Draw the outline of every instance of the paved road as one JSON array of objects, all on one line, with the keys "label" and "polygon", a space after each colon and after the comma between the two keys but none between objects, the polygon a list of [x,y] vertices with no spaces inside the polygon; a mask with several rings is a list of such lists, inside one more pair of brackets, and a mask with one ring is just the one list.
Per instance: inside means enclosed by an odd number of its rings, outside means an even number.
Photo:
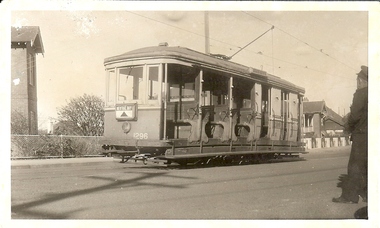
[{"label": "paved road", "polygon": [[115,161],[111,158],[90,158],[60,161],[12,161],[11,180],[11,191],[12,219],[251,219],[337,219],[352,218],[356,210],[368,204],[361,202],[352,205],[331,203],[331,197],[339,196],[340,190],[336,185],[338,176],[346,172],[349,151],[349,147],[344,148],[315,150],[304,156],[305,161],[205,168],[169,169],[130,163],[122,164]]}]

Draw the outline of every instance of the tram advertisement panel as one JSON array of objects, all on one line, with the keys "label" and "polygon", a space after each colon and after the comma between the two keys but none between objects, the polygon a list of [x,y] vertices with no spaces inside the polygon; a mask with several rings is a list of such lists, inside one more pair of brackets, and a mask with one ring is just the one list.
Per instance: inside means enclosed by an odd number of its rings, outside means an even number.
[{"label": "tram advertisement panel", "polygon": [[271,88],[271,102],[270,121],[269,125],[270,129],[270,139],[275,140],[280,140],[282,126],[281,105],[282,105],[281,100],[281,89]]}]

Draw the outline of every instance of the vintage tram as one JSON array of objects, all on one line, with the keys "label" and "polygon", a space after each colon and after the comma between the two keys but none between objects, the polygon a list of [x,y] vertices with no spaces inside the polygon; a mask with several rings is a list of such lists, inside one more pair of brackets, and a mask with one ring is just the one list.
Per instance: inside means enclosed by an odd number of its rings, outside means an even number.
[{"label": "vintage tram", "polygon": [[215,55],[206,54],[182,47],[171,47],[164,43],[157,46],[142,48],[104,59],[106,74],[106,92],[103,145],[104,153],[119,156],[124,161],[129,159],[149,161],[164,161],[166,165],[173,163],[184,165],[190,163],[201,163],[213,161],[226,162],[284,157],[296,157],[305,152],[304,144],[301,140],[302,102],[304,89],[264,71],[237,64]]}]

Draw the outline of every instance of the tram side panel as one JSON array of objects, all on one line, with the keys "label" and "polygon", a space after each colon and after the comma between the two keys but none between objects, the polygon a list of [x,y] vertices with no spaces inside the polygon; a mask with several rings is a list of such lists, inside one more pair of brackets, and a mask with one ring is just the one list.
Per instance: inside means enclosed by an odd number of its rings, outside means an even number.
[{"label": "tram side panel", "polygon": [[299,115],[298,110],[299,112],[299,107],[300,103],[298,99],[298,95],[293,93],[290,93],[289,96],[289,122],[288,127],[289,125],[288,132],[288,140],[291,141],[296,142],[297,140],[299,124]]},{"label": "tram side panel", "polygon": [[170,139],[179,138],[188,138],[190,135],[191,125],[188,125],[190,124],[183,122],[187,119],[193,119],[196,115],[195,111],[197,106],[197,102],[171,102],[167,104],[167,119],[166,117],[167,125],[167,132],[166,137]]},{"label": "tram side panel", "polygon": [[117,116],[115,110],[106,110],[104,119],[105,123],[104,130],[104,135],[108,138],[136,139],[139,140],[158,140],[160,137],[160,128],[161,120],[160,122],[161,109],[143,109],[141,110],[137,110],[136,115],[136,120],[130,120],[126,121],[122,120],[117,120]]},{"label": "tram side panel", "polygon": [[271,140],[280,140],[282,127],[283,119],[282,121],[281,110],[281,90],[276,88],[271,88],[270,91],[271,91],[270,114],[270,124],[269,122],[270,128],[270,134],[269,136]]}]

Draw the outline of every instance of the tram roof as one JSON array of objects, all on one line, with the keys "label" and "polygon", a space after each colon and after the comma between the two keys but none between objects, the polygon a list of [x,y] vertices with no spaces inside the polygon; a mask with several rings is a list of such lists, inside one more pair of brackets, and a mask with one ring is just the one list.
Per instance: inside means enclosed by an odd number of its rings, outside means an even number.
[{"label": "tram roof", "polygon": [[146,47],[130,51],[123,54],[105,58],[104,65],[120,62],[135,60],[151,59],[158,58],[183,60],[183,61],[191,63],[195,66],[222,71],[250,79],[254,79],[263,83],[274,85],[283,88],[302,93],[306,92],[303,88],[296,85],[264,71],[236,63],[209,55],[190,49],[183,47],[155,46],[151,47]]}]

